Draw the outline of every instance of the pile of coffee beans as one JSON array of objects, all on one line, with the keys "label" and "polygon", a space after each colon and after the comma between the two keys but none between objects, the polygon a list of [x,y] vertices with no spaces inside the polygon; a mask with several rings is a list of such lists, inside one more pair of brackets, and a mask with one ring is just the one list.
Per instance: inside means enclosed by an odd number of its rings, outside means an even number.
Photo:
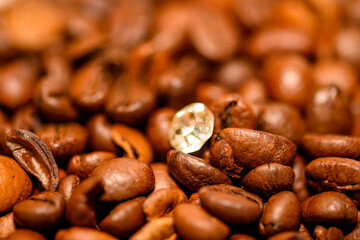
[{"label": "pile of coffee beans", "polygon": [[[283,240],[353,240],[360,239],[360,126],[360,0],[2,0],[0,4],[0,239],[19,240],[107,240],[120,239],[143,240],[252,240],[256,239]],[[173,117],[179,109],[192,102],[205,103],[214,114],[214,134],[198,152],[186,153],[172,149],[168,134]]]}]

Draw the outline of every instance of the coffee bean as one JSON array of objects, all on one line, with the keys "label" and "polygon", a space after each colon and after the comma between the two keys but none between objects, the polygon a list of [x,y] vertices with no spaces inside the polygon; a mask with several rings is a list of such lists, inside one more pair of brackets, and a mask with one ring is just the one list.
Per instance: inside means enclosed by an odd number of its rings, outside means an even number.
[{"label": "coffee bean", "polygon": [[90,174],[94,168],[102,164],[103,162],[116,158],[116,156],[114,153],[103,151],[97,151],[86,154],[82,154],[73,156],[70,160],[67,167],[67,172],[71,174],[75,174],[82,179],[88,178]]},{"label": "coffee bean", "polygon": [[341,224],[350,224],[356,222],[357,216],[357,209],[355,205],[350,198],[345,195],[341,193],[335,192],[323,192],[306,199],[302,204],[302,218],[305,223],[316,223],[320,224],[324,223]]},{"label": "coffee bean", "polygon": [[192,239],[215,239],[213,240],[222,239],[226,239],[230,233],[230,228],[218,219],[213,217],[200,207],[192,204],[180,204],[175,208],[174,219],[175,224],[175,228],[180,237],[185,240]]},{"label": "coffee bean", "polygon": [[40,193],[18,203],[13,207],[14,219],[16,223],[23,227],[27,227],[33,229],[47,229],[51,228],[55,226],[59,223],[63,216],[65,211],[65,200],[62,194],[55,192],[45,191]]},{"label": "coffee bean", "polygon": [[199,195],[202,207],[204,208],[210,213],[222,220],[226,222],[238,224],[248,224],[253,222],[257,220],[260,216],[262,211],[263,203],[262,199],[255,195],[244,190],[240,188],[229,185],[225,185],[214,185],[202,187],[199,191]]},{"label": "coffee bean", "polygon": [[307,156],[311,158],[326,157],[337,157],[350,158],[357,159],[360,155],[360,149],[359,151],[360,143],[360,138],[351,136],[331,134],[322,134],[308,133],[303,136],[301,147],[305,152]]},{"label": "coffee bean", "polygon": [[45,143],[50,149],[57,161],[62,162],[60,161],[68,160],[72,156],[76,154],[82,153],[85,149],[86,144],[87,140],[87,133],[85,128],[81,125],[77,123],[71,122],[72,123],[56,124],[47,124],[42,126],[36,133]]},{"label": "coffee bean", "polygon": [[38,114],[37,110],[34,105],[27,105],[17,109],[14,113],[11,118],[10,123],[13,129],[23,129],[31,131],[35,131],[39,129],[41,125],[41,121]]},{"label": "coffee bean", "polygon": [[360,168],[360,164],[358,161],[351,159],[335,157],[326,157],[322,158],[319,158],[312,161],[306,166],[305,171],[307,178],[312,181],[316,184],[320,186],[326,187],[338,191],[354,191],[360,189],[360,176],[359,172]]},{"label": "coffee bean", "polygon": [[223,86],[219,84],[207,82],[200,82],[197,87],[196,89],[195,96],[195,101],[198,102],[204,103],[205,105],[210,106],[213,101],[226,94],[231,93],[228,89]]},{"label": "coffee bean", "polygon": [[305,123],[301,116],[300,111],[296,108],[288,104],[282,103],[269,103],[264,106],[258,117],[259,129],[266,132],[283,136],[290,140],[296,144],[299,145],[305,132]]},{"label": "coffee bean", "polygon": [[148,140],[144,134],[138,130],[121,124],[114,124],[110,129],[113,141],[123,154],[124,157],[135,158],[145,163],[151,163],[153,160],[153,151],[151,146]]},{"label": "coffee bean", "polygon": [[72,225],[87,227],[95,228],[97,225],[97,219],[95,215],[94,207],[94,203],[95,199],[101,195],[104,191],[104,187],[102,181],[100,177],[92,177],[87,179],[82,182],[75,188],[70,197],[68,201],[66,212],[67,217],[69,221]]},{"label": "coffee bean", "polygon": [[166,239],[171,236],[174,232],[175,231],[174,226],[174,219],[169,217],[164,217],[162,218],[158,218],[151,220],[148,222],[134,234],[130,236],[129,240],[135,240],[150,239],[155,240]]},{"label": "coffee bean", "polygon": [[22,168],[23,168],[32,175],[34,175],[41,183],[45,190],[50,191],[55,191],[58,185],[59,181],[58,171],[58,167],[50,150],[45,144],[38,136],[33,133],[26,130],[21,130],[13,129],[7,133],[6,140],[7,145],[10,149],[13,155]]},{"label": "coffee bean", "polygon": [[246,128],[253,129],[255,128],[256,120],[251,108],[243,99],[239,94],[226,94],[215,100],[211,103],[210,108],[213,111],[215,119],[214,126],[214,133],[220,132],[223,128]]},{"label": "coffee bean", "polygon": [[0,217],[0,239],[5,239],[11,234],[15,232],[17,227],[16,226],[13,216],[13,212],[12,212]]},{"label": "coffee bean", "polygon": [[181,189],[172,177],[170,176],[168,166],[164,163],[155,162],[150,165],[153,171],[155,177],[155,181],[154,190],[155,191],[162,189],[177,189],[181,190]]},{"label": "coffee bean", "polygon": [[307,180],[305,174],[305,168],[307,163],[305,159],[300,155],[296,155],[292,166],[295,176],[294,182],[292,185],[291,189],[296,195],[301,202],[310,196],[310,193],[307,184]]},{"label": "coffee bean", "polygon": [[101,221],[100,225],[100,229],[111,234],[120,238],[127,238],[133,233],[141,227],[145,222],[145,217],[142,208],[143,204],[145,200],[145,197],[137,197],[139,198],[132,199],[119,204]]},{"label": "coffee bean", "polygon": [[261,234],[265,236],[269,236],[274,235],[281,232],[288,231],[297,230],[300,222],[301,216],[301,203],[297,198],[295,194],[289,191],[284,191],[278,193],[271,196],[266,204],[265,204],[263,213],[261,218],[259,222],[259,230]]},{"label": "coffee bean", "polygon": [[154,175],[152,169],[146,164],[138,160],[129,158],[117,158],[105,162],[99,166],[94,169],[90,175],[90,178],[95,177],[101,177],[103,180],[105,192],[101,197],[100,200],[105,201],[119,201],[126,200],[133,197],[146,193],[152,190],[154,186]]},{"label": "coffee bean", "polygon": [[6,238],[6,239],[11,240],[46,240],[46,238],[41,234],[35,231],[26,229],[19,229],[17,230]]},{"label": "coffee bean", "polygon": [[80,240],[84,239],[91,240],[114,240],[118,239],[114,237],[109,234],[94,229],[81,227],[73,227],[66,229],[62,229],[57,232],[55,236],[55,240]]},{"label": "coffee bean", "polygon": [[205,162],[201,159],[184,153],[180,151],[170,150],[167,156],[167,162],[170,173],[182,184],[189,189],[195,191],[199,189],[203,186],[214,184],[223,184],[221,183],[231,184],[231,180],[224,174],[220,171],[209,164]]},{"label": "coffee bean", "polygon": [[280,163],[286,165],[290,165],[292,162],[295,155],[295,145],[290,141],[284,137],[258,131],[238,128],[228,128],[223,130],[218,134],[216,135],[215,140],[210,150],[210,163],[221,170],[229,176],[239,178],[244,168],[247,169],[251,169],[266,163]]},{"label": "coffee bean", "polygon": [[68,203],[70,198],[76,187],[80,184],[80,180],[78,176],[74,175],[69,175],[60,180],[60,182],[57,191],[58,192],[62,194],[66,202],[67,203]]},{"label": "coffee bean", "polygon": [[247,190],[265,198],[270,196],[275,193],[285,190],[289,190],[294,182],[295,176],[294,172],[291,167],[276,163],[267,163],[269,164],[264,164],[250,171],[243,179],[242,184],[246,190]]}]

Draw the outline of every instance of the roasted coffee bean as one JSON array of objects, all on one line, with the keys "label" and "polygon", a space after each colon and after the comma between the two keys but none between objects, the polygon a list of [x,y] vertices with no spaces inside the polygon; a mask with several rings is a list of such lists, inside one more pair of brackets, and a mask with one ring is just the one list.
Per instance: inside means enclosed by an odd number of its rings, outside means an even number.
[{"label": "roasted coffee bean", "polygon": [[32,105],[27,105],[25,106],[17,109],[13,115],[12,116],[10,120],[11,127],[14,129],[23,129],[31,131],[35,131],[39,129],[41,125],[41,121],[37,112],[37,109]]},{"label": "roasted coffee bean", "polygon": [[350,158],[357,159],[360,155],[360,138],[351,136],[330,134],[322,134],[308,133],[303,136],[301,147],[309,158],[328,157],[337,157]]},{"label": "roasted coffee bean", "polygon": [[238,224],[248,224],[253,222],[257,220],[260,216],[262,211],[263,203],[262,199],[255,195],[244,190],[240,188],[229,185],[212,185],[203,187],[199,190],[199,194],[201,205],[204,208],[213,215],[226,222]]},{"label": "roasted coffee bean", "polygon": [[305,132],[305,123],[301,116],[300,111],[296,108],[288,104],[282,103],[269,103],[264,106],[258,117],[259,129],[266,132],[283,136],[287,138],[296,144],[299,145]]},{"label": "roasted coffee bean", "polygon": [[19,229],[17,230],[6,238],[8,240],[46,240],[46,238],[41,234],[35,231],[26,229]]},{"label": "roasted coffee bean", "polygon": [[103,201],[119,201],[126,200],[133,197],[146,193],[150,191],[154,188],[154,175],[152,169],[146,164],[138,160],[129,158],[117,158],[105,162],[93,170],[89,178],[96,177],[101,177],[103,181],[105,193],[99,198]]},{"label": "roasted coffee bean", "polygon": [[270,94],[274,99],[288,103],[300,108],[305,108],[309,95],[312,83],[311,78],[311,71],[308,60],[300,55],[292,53],[270,56],[266,61],[263,68],[263,77]]},{"label": "roasted coffee bean", "polygon": [[15,232],[17,227],[16,226],[13,216],[13,212],[10,213],[5,215],[1,217],[0,218],[0,239],[5,239],[11,234]]},{"label": "roasted coffee bean", "polygon": [[70,197],[68,201],[66,212],[67,217],[69,221],[72,225],[95,228],[97,225],[97,220],[95,215],[94,206],[94,200],[98,197],[103,193],[104,189],[103,184],[101,178],[97,177],[93,177],[85,180],[75,188]]},{"label": "roasted coffee bean", "polygon": [[60,180],[60,182],[57,191],[58,192],[62,194],[66,202],[67,203],[68,203],[71,196],[75,189],[80,183],[80,179],[78,176],[74,175],[68,175]]},{"label": "roasted coffee bean", "polygon": [[[273,53],[280,52],[297,52],[307,54],[312,50],[313,46],[313,42],[310,35],[303,30],[292,27],[270,26],[261,29],[251,36],[248,42],[247,50],[252,56],[260,58]],[[286,39],[286,41],[283,40]]]},{"label": "roasted coffee bean", "polygon": [[320,186],[329,188],[338,191],[354,191],[360,189],[360,173],[359,175],[360,164],[358,161],[351,159],[335,157],[325,157],[323,158],[319,158],[312,161],[306,166],[305,171],[307,178],[312,181],[316,184]]},{"label": "roasted coffee bean", "polygon": [[[148,220],[161,217],[172,217],[174,209],[178,204],[183,203],[187,203],[188,199],[184,192],[179,189],[175,189],[166,188],[158,190],[152,192],[145,201],[143,205],[143,210]],[[155,180],[156,183],[156,177]]]},{"label": "roasted coffee bean", "polygon": [[112,142],[111,130],[110,129],[111,125],[104,114],[96,114],[88,120],[87,124],[88,138],[88,142],[91,148],[95,151],[107,151],[116,153],[117,149],[116,145]]},{"label": "roasted coffee bean", "polygon": [[82,179],[88,178],[90,174],[94,168],[102,164],[103,162],[116,158],[116,156],[114,153],[103,151],[96,151],[86,154],[82,154],[73,156],[70,160],[67,167],[67,172],[71,174],[75,174],[76,175]]},{"label": "roasted coffee bean", "polygon": [[267,163],[269,164],[264,164],[250,171],[243,179],[242,184],[245,189],[258,195],[264,197],[268,197],[275,193],[285,190],[289,190],[294,182],[295,176],[294,172],[291,167],[276,163]]},{"label": "roasted coffee bean", "polygon": [[195,102],[199,102],[203,103],[208,106],[210,106],[213,101],[221,97],[226,94],[231,93],[228,89],[221,85],[217,83],[207,82],[200,82],[197,86],[195,94]]},{"label": "roasted coffee bean", "polygon": [[316,90],[309,98],[308,103],[306,109],[306,116],[307,130],[311,132],[326,134],[346,134],[350,131],[352,124],[352,119],[351,114],[349,108],[349,97],[343,92],[335,86],[326,86]]},{"label": "roasted coffee bean", "polygon": [[100,60],[95,60],[79,68],[73,77],[70,87],[70,95],[75,104],[80,108],[90,112],[101,110],[105,102],[106,97],[110,89],[111,84],[113,79],[105,62]]},{"label": "roasted coffee bean", "polygon": [[180,204],[175,208],[175,212],[174,217],[175,228],[180,237],[185,240],[196,239],[202,240],[203,239],[215,239],[213,240],[222,239],[226,239],[230,233],[230,228],[218,219],[213,217],[200,207],[192,204]]},{"label": "roasted coffee bean", "polygon": [[16,204],[13,208],[14,215],[14,219],[16,223],[23,227],[27,227],[33,229],[47,229],[51,228],[55,226],[59,223],[63,216],[65,211],[65,200],[61,193],[55,192],[45,191],[33,196]]},{"label": "roasted coffee bean", "polygon": [[156,104],[156,97],[154,92],[150,88],[145,85],[141,83],[135,82],[127,82],[124,78],[120,78],[113,83],[107,96],[105,103],[105,109],[108,115],[113,119],[122,123],[133,125],[140,123],[145,120],[147,116],[154,108]]},{"label": "roasted coffee bean", "polygon": [[189,189],[193,191],[197,191],[199,189],[203,186],[214,184],[220,184],[224,183],[227,184],[231,184],[231,180],[227,176],[217,169],[201,159],[182,152],[181,151],[169,150],[167,157],[167,162],[170,173],[182,184]]},{"label": "roasted coffee bean", "polygon": [[307,180],[305,174],[305,168],[307,163],[305,159],[300,155],[296,155],[296,156],[293,163],[293,169],[295,176],[294,182],[292,185],[291,189],[296,195],[301,202],[310,196],[310,194],[309,190],[307,186]]},{"label": "roasted coffee bean", "polygon": [[72,227],[67,229],[62,229],[57,232],[55,236],[55,240],[81,240],[85,239],[90,240],[116,240],[118,239],[109,234],[94,229],[81,227]]},{"label": "roasted coffee bean", "polygon": [[255,128],[256,120],[251,108],[243,99],[239,94],[227,94],[213,101],[210,107],[214,114],[215,119],[214,126],[214,133],[220,132],[223,128],[246,128],[253,129]]},{"label": "roasted coffee bean", "polygon": [[11,210],[12,206],[16,204],[17,202],[22,200],[26,198],[32,193],[33,185],[29,177],[26,173],[13,159],[0,155],[0,183],[1,181],[0,190],[0,213],[5,212]]},{"label": "roasted coffee bean", "polygon": [[342,240],[344,237],[342,232],[339,228],[333,227],[329,227],[327,230],[325,227],[318,225],[317,225],[314,230],[313,235],[316,239],[323,240]]},{"label": "roasted coffee bean", "polygon": [[284,191],[278,193],[271,196],[266,204],[265,204],[263,213],[261,218],[259,222],[259,232],[264,236],[269,236],[274,235],[281,232],[288,231],[296,230],[300,224],[301,214],[301,204],[295,194],[289,191]]},{"label": "roasted coffee bean", "polygon": [[100,229],[111,234],[120,238],[127,238],[133,233],[137,230],[143,225],[145,224],[145,218],[144,214],[142,210],[144,201],[145,201],[145,197],[137,197],[139,198],[132,199],[119,204],[101,221],[100,225]]},{"label": "roasted coffee bean", "polygon": [[6,143],[19,165],[32,175],[34,175],[41,183],[45,190],[50,191],[55,191],[58,185],[59,181],[58,171],[58,167],[51,152],[44,142],[35,134],[26,130],[21,130],[13,129],[7,133],[6,139]]},{"label": "roasted coffee bean", "polygon": [[151,115],[148,120],[146,130],[146,134],[152,146],[155,151],[156,155],[161,161],[166,162],[166,154],[171,148],[169,141],[168,133],[172,119],[176,113],[175,109],[171,108],[160,108]]},{"label": "roasted coffee bean", "polygon": [[237,128],[228,128],[223,130],[215,136],[215,140],[210,149],[210,163],[231,177],[235,177],[239,178],[244,168],[251,169],[266,163],[278,163],[286,165],[291,165],[292,162],[295,155],[296,148],[294,144],[284,137],[254,130]]},{"label": "roasted coffee bean", "polygon": [[72,156],[76,154],[82,153],[85,149],[86,144],[87,140],[87,133],[85,128],[81,125],[72,121],[71,123],[55,124],[47,124],[42,126],[36,133],[44,142],[50,149],[57,161],[60,161],[65,159],[68,160]]},{"label": "roasted coffee bean", "polygon": [[157,240],[166,239],[172,235],[175,231],[174,226],[174,219],[169,217],[164,217],[162,218],[157,218],[149,221],[134,234],[130,236],[129,240],[139,240],[146,239]]},{"label": "roasted coffee bean", "polygon": [[119,124],[115,124],[110,127],[113,142],[115,143],[117,147],[121,149],[124,157],[135,158],[143,162],[148,164],[153,161],[153,151],[151,146],[145,135],[137,129],[129,127],[125,125]]},{"label": "roasted coffee bean", "polygon": [[357,219],[357,209],[355,205],[350,198],[345,195],[341,193],[335,192],[323,192],[306,199],[302,204],[302,218],[305,223],[313,223],[324,224],[328,223],[337,224],[348,224],[355,223]]}]

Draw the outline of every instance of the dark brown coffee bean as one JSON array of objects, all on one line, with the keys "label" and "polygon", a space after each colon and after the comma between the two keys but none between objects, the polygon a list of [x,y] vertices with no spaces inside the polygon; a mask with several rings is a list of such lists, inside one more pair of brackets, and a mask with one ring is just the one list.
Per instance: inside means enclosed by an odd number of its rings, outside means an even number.
[{"label": "dark brown coffee bean", "polygon": [[[158,190],[152,192],[145,201],[143,205],[143,210],[148,220],[149,220],[161,217],[172,217],[175,208],[178,204],[183,203],[187,203],[188,199],[184,192],[179,189],[175,189],[166,188]],[[155,180],[156,183],[156,177]]]},{"label": "dark brown coffee bean", "polygon": [[308,131],[313,132],[325,134],[327,133],[340,134],[347,134],[351,130],[352,124],[352,119],[351,114],[349,108],[349,97],[345,94],[338,88],[334,86],[328,86],[317,89],[309,98],[306,110],[306,117],[307,127]]},{"label": "dark brown coffee bean", "polygon": [[109,71],[105,62],[100,60],[94,60],[78,69],[73,78],[71,82],[70,89],[70,95],[75,104],[80,108],[86,111],[96,111],[101,110],[105,102],[106,97],[110,89],[111,84],[113,79]]},{"label": "dark brown coffee bean", "polygon": [[344,61],[338,60],[324,60],[316,63],[313,69],[312,75],[315,87],[319,88],[331,85],[338,87],[343,93],[350,95],[354,90],[357,84],[357,80],[358,78],[357,74],[356,69],[349,64]]},{"label": "dark brown coffee bean", "polygon": [[152,169],[146,164],[138,160],[129,158],[117,158],[105,162],[101,165],[95,168],[92,172],[90,177],[101,177],[103,180],[105,192],[100,199],[103,201],[120,201],[124,200],[146,193],[150,191],[154,188],[154,175]]},{"label": "dark brown coffee bean", "polygon": [[239,47],[240,42],[238,29],[230,17],[217,9],[209,7],[207,4],[194,3],[192,7],[190,16],[189,33],[192,43],[199,53],[205,57],[212,60],[222,60],[234,55]]},{"label": "dark brown coffee bean", "polygon": [[309,190],[307,186],[307,180],[305,174],[305,168],[307,163],[305,159],[300,155],[296,155],[296,156],[293,163],[293,170],[295,175],[295,179],[293,184],[292,185],[291,189],[296,195],[300,201],[301,202],[310,196],[310,194]]},{"label": "dark brown coffee bean", "polygon": [[214,126],[214,133],[220,132],[223,128],[245,128],[254,129],[256,124],[256,120],[251,108],[243,99],[239,94],[226,94],[215,100],[211,103],[210,108],[213,111],[215,119]]},{"label": "dark brown coffee bean", "polygon": [[181,151],[169,150],[167,157],[167,162],[170,173],[182,184],[189,189],[193,191],[197,191],[199,189],[203,186],[215,184],[220,184],[224,183],[227,184],[231,184],[231,180],[227,176],[217,169],[201,159],[182,152]]},{"label": "dark brown coffee bean", "polygon": [[115,124],[110,127],[112,138],[113,141],[123,154],[124,157],[135,158],[143,162],[148,164],[153,161],[153,151],[149,141],[144,134],[137,129],[129,127],[125,125],[119,124]]},{"label": "dark brown coffee bean", "polygon": [[223,130],[218,134],[216,136],[210,150],[210,163],[231,177],[242,177],[241,174],[244,168],[251,169],[266,163],[280,163],[284,165],[291,165],[292,162],[295,155],[296,148],[294,144],[284,137],[254,130],[237,128],[228,128]]},{"label": "dark brown coffee bean", "polygon": [[287,138],[293,142],[298,145],[301,143],[302,137],[305,132],[305,123],[301,116],[300,111],[296,108],[288,104],[284,103],[269,103],[264,106],[258,117],[259,130],[283,136]]},{"label": "dark brown coffee bean", "polygon": [[278,233],[286,231],[297,230],[300,223],[301,217],[301,204],[295,194],[289,191],[284,191],[276,194],[270,197],[267,203],[265,204],[263,213],[261,218],[259,222],[259,232],[264,236],[269,236],[274,235]]},{"label": "dark brown coffee bean", "polygon": [[204,103],[205,105],[210,106],[213,101],[217,99],[223,95],[230,93],[228,89],[221,85],[217,83],[207,82],[200,82],[197,86],[195,94],[195,101],[198,102]]},{"label": "dark brown coffee bean", "polygon": [[35,231],[26,229],[19,229],[17,230],[6,238],[8,240],[46,240],[46,238],[41,234]]},{"label": "dark brown coffee bean", "polygon": [[200,207],[192,204],[179,204],[175,209],[174,220],[175,224],[175,228],[180,237],[185,240],[196,239],[200,240],[211,239],[218,240],[222,239],[226,239],[230,233],[229,227],[219,220],[217,218],[213,217]]},{"label": "dark brown coffee bean", "polygon": [[66,214],[69,221],[72,225],[87,227],[95,228],[97,225],[97,221],[94,210],[94,203],[95,199],[101,195],[104,191],[103,184],[101,178],[97,177],[93,177],[85,180],[78,185],[74,190],[71,195],[67,205]]},{"label": "dark brown coffee bean", "polygon": [[350,158],[357,159],[360,155],[360,137],[355,137],[342,135],[328,134],[322,134],[308,133],[303,136],[301,147],[305,152],[307,156],[311,158],[326,157],[337,157]]},{"label": "dark brown coffee bean", "polygon": [[156,97],[154,92],[148,87],[142,83],[126,81],[123,77],[115,81],[111,87],[106,100],[105,105],[105,109],[107,113],[110,117],[116,121],[127,124],[134,125],[143,122],[149,114],[154,108],[156,104]]},{"label": "dark brown coffee bean", "polygon": [[[310,53],[313,47],[313,42],[311,36],[303,30],[291,27],[270,26],[260,29],[259,31],[252,35],[248,42],[247,50],[252,56],[257,57],[263,57],[270,54],[278,52],[283,52],[290,51],[288,52]],[[286,39],[286,41],[283,40]]]},{"label": "dark brown coffee bean", "polygon": [[111,234],[120,238],[127,238],[133,233],[141,227],[145,222],[145,217],[142,210],[142,207],[146,197],[139,197],[134,199],[126,201],[117,205],[100,223],[100,229]]},{"label": "dark brown coffee bean", "polygon": [[13,216],[13,212],[12,212],[0,217],[0,239],[5,239],[11,234],[15,232],[17,227],[16,226]]},{"label": "dark brown coffee bean", "polygon": [[355,223],[357,218],[357,209],[355,205],[350,198],[345,195],[341,193],[335,192],[324,192],[313,196],[305,200],[302,204],[302,218],[305,223],[316,223],[321,224],[325,223],[344,224],[348,224]]},{"label": "dark brown coffee bean", "polygon": [[30,101],[31,99],[34,86],[37,76],[39,70],[36,62],[30,60],[22,59],[3,65],[0,71],[0,105],[10,109],[14,109],[22,106]]},{"label": "dark brown coffee bean", "polygon": [[50,191],[55,191],[57,187],[59,182],[58,167],[51,152],[44,142],[35,134],[26,130],[13,129],[7,133],[6,142],[14,157],[22,168],[32,175],[34,175],[41,183],[45,190]]},{"label": "dark brown coffee bean", "polygon": [[31,131],[35,131],[39,129],[41,125],[41,121],[38,114],[37,110],[34,105],[27,105],[25,106],[17,109],[12,116],[10,120],[11,127],[14,129],[23,129]]},{"label": "dark brown coffee bean", "polygon": [[292,231],[287,231],[289,232],[285,232],[277,234],[267,239],[270,240],[306,240],[306,235],[305,237],[303,233]]},{"label": "dark brown coffee bean", "polygon": [[217,69],[215,77],[216,82],[230,89],[236,89],[243,85],[248,79],[250,79],[255,76],[255,72],[256,72],[255,68],[252,63],[252,62],[247,59],[236,58],[238,59],[234,59],[226,61]]},{"label": "dark brown coffee bean", "polygon": [[306,166],[305,170],[306,176],[309,180],[314,181],[318,185],[324,187],[330,188],[337,191],[354,191],[360,189],[360,162],[352,159],[343,158],[335,157],[326,157],[322,158],[319,158],[312,161]]},{"label": "dark brown coffee bean", "polygon": [[166,156],[167,152],[172,148],[169,143],[169,139],[168,134],[171,122],[177,110],[170,108],[160,108],[151,114],[147,123],[146,132],[147,137],[156,153],[157,159],[162,160],[160,161],[166,162]]},{"label": "dark brown coffee bean", "polygon": [[263,77],[270,94],[274,99],[288,103],[300,108],[304,108],[308,99],[312,83],[311,78],[311,71],[308,60],[300,55],[292,53],[276,55],[267,58],[263,68]]},{"label": "dark brown coffee bean", "polygon": [[88,142],[93,151],[107,151],[115,153],[117,152],[117,148],[116,146],[112,141],[111,131],[110,129],[111,125],[108,121],[106,117],[106,115],[100,113],[95,115],[89,119],[86,125],[87,125],[88,137]]},{"label": "dark brown coffee bean", "polygon": [[199,191],[199,195],[202,207],[206,209],[211,214],[226,222],[238,224],[248,224],[253,222],[257,220],[260,216],[262,211],[263,203],[262,199],[255,195],[244,190],[240,188],[229,185],[225,185],[213,185],[202,187]]},{"label": "dark brown coffee bean", "polygon": [[276,163],[267,163],[269,164],[264,164],[250,171],[243,179],[242,184],[246,190],[250,191],[260,196],[268,197],[275,193],[285,190],[289,190],[294,182],[295,176],[294,172],[291,167]]},{"label": "dark brown coffee bean", "polygon": [[166,217],[162,218],[158,218],[151,220],[148,222],[134,234],[128,239],[131,240],[144,240],[142,239],[158,240],[167,239],[172,236],[175,231],[174,226],[174,219],[169,217]]},{"label": "dark brown coffee bean", "polygon": [[67,171],[68,173],[77,175],[79,178],[84,179],[88,177],[94,168],[102,164],[103,162],[116,158],[116,156],[114,153],[102,151],[97,151],[86,154],[82,154],[73,156],[70,160],[67,167]]},{"label": "dark brown coffee bean", "polygon": [[16,204],[13,208],[14,215],[14,219],[16,223],[23,227],[27,227],[33,229],[47,229],[51,228],[55,226],[59,223],[63,216],[65,211],[65,201],[63,195],[57,192],[53,192],[45,191],[33,196]]},{"label": "dark brown coffee bean", "polygon": [[57,191],[58,192],[62,194],[66,202],[67,204],[69,200],[76,187],[80,184],[80,179],[78,176],[74,175],[68,175],[60,180],[60,182]]},{"label": "dark brown coffee bean", "polygon": [[81,227],[73,227],[66,229],[62,229],[57,232],[55,236],[55,240],[81,240],[85,239],[90,240],[116,240],[118,239],[114,237],[109,234],[94,229]]},{"label": "dark brown coffee bean", "polygon": [[61,161],[69,159],[73,155],[81,153],[85,150],[87,139],[87,135],[86,128],[79,124],[74,122],[69,123],[53,124],[47,124],[42,126],[36,133],[45,143],[50,149],[57,161]]},{"label": "dark brown coffee bean", "polygon": [[32,193],[33,185],[29,177],[26,173],[13,159],[0,155],[0,173],[1,171],[0,180],[1,184],[0,191],[0,213],[5,212],[11,210],[12,206],[16,204],[17,202],[22,200],[26,198]]}]

